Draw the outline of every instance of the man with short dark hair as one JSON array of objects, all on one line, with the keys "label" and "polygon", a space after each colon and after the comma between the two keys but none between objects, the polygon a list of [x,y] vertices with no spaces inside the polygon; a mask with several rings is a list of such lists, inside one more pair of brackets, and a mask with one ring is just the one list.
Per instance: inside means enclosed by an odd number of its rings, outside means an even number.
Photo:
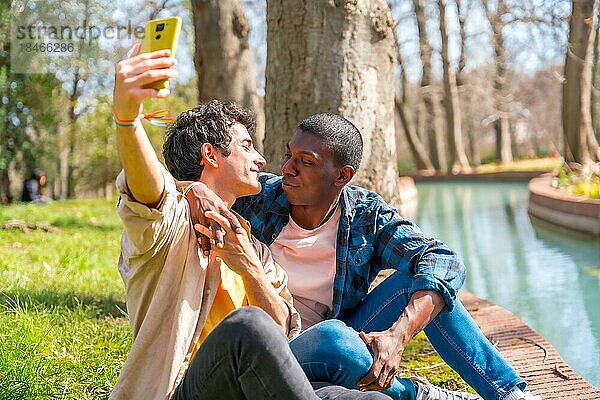
[{"label": "man with short dark hair", "polygon": [[[126,300],[133,340],[131,349],[110,397],[114,399],[140,400],[187,399],[327,399],[335,395],[337,388],[323,388],[315,392],[291,352],[287,341],[299,332],[300,317],[293,307],[285,273],[273,260],[267,247],[251,237],[249,223],[227,210],[237,198],[258,193],[261,188],[257,174],[266,161],[253,147],[251,136],[255,121],[248,111],[230,103],[210,102],[182,113],[168,128],[163,155],[172,174],[195,181],[191,187],[202,186],[215,192],[223,208],[207,216],[219,223],[227,240],[213,248],[209,256],[200,253],[190,218],[190,207],[184,196],[176,190],[174,178],[159,162],[140,120],[143,99],[166,97],[169,91],[146,88],[149,83],[175,76],[174,61],[166,50],[139,55],[139,44],[131,57],[116,64],[113,117],[117,126],[117,143],[123,170],[116,179],[120,194],[118,210],[124,226],[118,270],[126,286]],[[385,395],[369,396],[354,392],[354,398],[385,399]],[[202,233],[215,241],[217,233],[205,228]]]},{"label": "man with short dark hair", "polygon": [[[281,168],[282,176],[260,174],[262,189],[259,194],[238,199],[233,208],[251,222],[253,234],[269,246],[274,258],[288,271],[289,287],[302,318],[305,331],[290,342],[294,353],[310,380],[333,382],[344,387],[383,391],[395,399],[473,399],[478,397],[470,394],[443,390],[419,379],[396,379],[403,350],[408,342],[423,328],[441,357],[485,399],[534,399],[530,393],[523,393],[526,384],[485,337],[456,297],[465,279],[465,267],[457,255],[442,243],[423,234],[415,224],[403,218],[376,193],[348,184],[359,167],[362,154],[362,139],[359,131],[352,123],[339,115],[324,113],[311,116],[301,123],[288,144]],[[396,270],[372,291],[367,291],[379,272],[388,269]],[[199,191],[195,196],[202,197],[210,194]]]}]

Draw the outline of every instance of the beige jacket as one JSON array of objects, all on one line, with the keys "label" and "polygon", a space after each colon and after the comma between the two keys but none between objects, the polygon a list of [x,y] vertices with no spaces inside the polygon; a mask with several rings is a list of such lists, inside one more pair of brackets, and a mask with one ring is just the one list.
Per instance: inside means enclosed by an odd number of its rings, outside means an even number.
[{"label": "beige jacket", "polygon": [[[118,211],[124,226],[118,267],[126,288],[126,300],[133,340],[133,344],[109,399],[146,400],[161,400],[168,399],[186,371],[193,346],[201,332],[220,281],[220,269],[201,254],[191,222],[188,203],[178,195],[173,177],[162,167],[166,187],[157,208],[150,208],[135,201],[128,190],[124,172],[119,173],[116,183],[120,196]],[[290,308],[291,315],[287,337],[292,338],[300,332],[300,318],[292,305],[292,298],[287,286],[287,276],[284,270],[274,262],[266,245],[254,240],[255,248],[264,266],[267,276]]]}]

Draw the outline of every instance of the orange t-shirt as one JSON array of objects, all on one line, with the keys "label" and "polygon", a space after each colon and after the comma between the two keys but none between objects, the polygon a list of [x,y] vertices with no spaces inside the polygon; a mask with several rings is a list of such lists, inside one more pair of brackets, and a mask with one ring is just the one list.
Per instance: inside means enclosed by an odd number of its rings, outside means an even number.
[{"label": "orange t-shirt", "polygon": [[221,282],[218,287],[215,298],[208,315],[206,322],[200,335],[194,347],[192,354],[192,359],[200,346],[213,329],[231,312],[248,304],[244,287],[243,281],[240,275],[233,271],[223,262],[221,262]]}]

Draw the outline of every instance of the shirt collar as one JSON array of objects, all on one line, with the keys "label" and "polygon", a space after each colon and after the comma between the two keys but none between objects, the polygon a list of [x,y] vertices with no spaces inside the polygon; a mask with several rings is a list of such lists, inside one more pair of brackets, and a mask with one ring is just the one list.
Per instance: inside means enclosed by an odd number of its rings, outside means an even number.
[{"label": "shirt collar", "polygon": [[356,197],[351,195],[350,188],[346,185],[343,189],[341,195],[340,201],[342,209],[342,215],[348,218],[351,218],[354,212],[355,207],[356,203]]}]

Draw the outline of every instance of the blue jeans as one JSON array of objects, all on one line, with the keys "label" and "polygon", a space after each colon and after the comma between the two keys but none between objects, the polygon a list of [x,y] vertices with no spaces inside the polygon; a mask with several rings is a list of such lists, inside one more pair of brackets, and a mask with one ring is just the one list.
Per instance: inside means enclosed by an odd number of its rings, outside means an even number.
[{"label": "blue jeans", "polygon": [[[327,320],[315,325],[303,332],[289,344],[291,348],[310,381],[329,381],[335,384],[350,388],[357,388],[356,382],[368,373],[373,361],[371,351],[358,336],[357,331],[369,332],[386,330],[397,320],[409,301],[412,277],[396,271],[374,289],[355,309],[343,316],[341,320]],[[517,385],[524,390],[525,383],[491,343],[486,338],[461,303],[457,300],[452,312],[445,308],[432,320],[424,330],[430,342],[447,364],[452,368],[481,396],[486,400],[499,400]],[[415,399],[415,387],[410,380],[396,378],[394,384],[385,393],[394,399],[411,400]]]}]

